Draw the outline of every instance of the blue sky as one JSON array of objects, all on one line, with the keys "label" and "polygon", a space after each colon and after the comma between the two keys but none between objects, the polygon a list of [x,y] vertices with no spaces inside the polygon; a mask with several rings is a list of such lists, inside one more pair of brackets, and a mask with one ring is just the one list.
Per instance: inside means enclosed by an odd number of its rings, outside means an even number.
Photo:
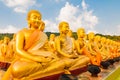
[{"label": "blue sky", "polygon": [[96,33],[111,35],[120,35],[120,4],[119,6],[120,0],[0,0],[0,33],[15,33],[21,29],[25,27],[27,27],[27,19],[26,21],[27,12],[31,9],[35,9],[40,11],[42,15],[42,18],[46,25],[45,32],[49,31],[50,32],[58,32],[58,26],[59,22],[63,21],[67,21],[71,27],[69,28],[75,32],[76,32],[79,27],[84,27],[87,33],[91,31],[95,32]]}]

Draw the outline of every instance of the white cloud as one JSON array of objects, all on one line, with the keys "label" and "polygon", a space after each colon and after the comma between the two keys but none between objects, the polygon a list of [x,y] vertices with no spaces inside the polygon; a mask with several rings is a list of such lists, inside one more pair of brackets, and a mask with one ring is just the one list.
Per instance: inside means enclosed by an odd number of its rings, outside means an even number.
[{"label": "white cloud", "polygon": [[120,33],[120,25],[117,26],[118,29],[117,29]]},{"label": "white cloud", "polygon": [[83,10],[86,10],[87,8],[87,3],[86,5],[85,0],[82,0],[82,3],[81,3]]},{"label": "white cloud", "polygon": [[0,33],[15,33],[19,31],[21,29],[18,29],[18,28],[11,25],[9,25],[5,27],[0,29]]},{"label": "white cloud", "polygon": [[116,33],[120,35],[120,24],[119,26],[118,24]]},{"label": "white cloud", "polygon": [[17,7],[13,9],[15,10],[13,11],[17,12],[26,13],[26,9],[22,7]]},{"label": "white cloud", "polygon": [[3,3],[7,6],[11,8],[13,8],[14,11],[17,12],[25,13],[29,7],[34,5],[36,2],[36,0],[2,0]]},{"label": "white cloud", "polygon": [[[64,1],[66,0],[55,0],[57,2]],[[52,1],[54,0],[50,0]]]},{"label": "white cloud", "polygon": [[75,16],[78,10],[79,10],[78,7],[76,7],[72,5],[70,5],[67,1],[65,5],[62,9],[61,7],[60,13],[57,19],[58,20],[60,21],[65,20],[69,21],[74,20],[76,20],[76,17]]},{"label": "white cloud", "polygon": [[120,25],[115,26],[116,29],[114,31],[114,28],[111,32],[111,30],[104,30],[104,34],[107,35],[120,35]]},{"label": "white cloud", "polygon": [[90,30],[89,31],[88,29],[87,34],[90,32],[94,32],[95,34],[98,33],[96,30],[92,29]]},{"label": "white cloud", "polygon": [[45,24],[46,28],[45,26],[45,31],[48,32],[58,32],[58,29],[57,24],[52,21],[48,20],[44,20]]},{"label": "white cloud", "polygon": [[94,29],[94,28],[98,22],[98,20],[97,16],[93,15],[93,11],[91,10],[87,10],[87,5],[84,0],[83,0],[81,6],[82,4],[82,10],[79,6],[75,6],[73,5],[68,2],[66,2],[65,6],[62,7],[60,11],[58,16],[56,18],[56,22],[52,23],[54,22],[52,21],[47,21],[49,22],[53,22],[51,23],[49,23],[49,28],[51,28],[47,30],[50,30],[51,29],[55,31],[56,32],[58,27],[54,27],[54,30],[52,27],[54,26],[51,24],[55,24],[56,23],[56,24],[62,21],[67,21],[70,25],[71,31],[72,29],[75,33],[79,27],[84,27],[87,32],[87,30],[91,31],[89,30],[94,30],[96,32]]}]

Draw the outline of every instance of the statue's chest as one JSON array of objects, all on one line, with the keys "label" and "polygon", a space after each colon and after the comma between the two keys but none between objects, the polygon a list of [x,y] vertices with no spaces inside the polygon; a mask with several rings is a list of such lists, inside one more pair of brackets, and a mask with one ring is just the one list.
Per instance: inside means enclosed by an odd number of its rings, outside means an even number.
[{"label": "statue's chest", "polygon": [[25,43],[29,40],[31,35],[33,32],[29,31],[28,30],[25,34]]},{"label": "statue's chest", "polygon": [[79,41],[79,43],[78,43],[80,47],[80,48],[84,47],[85,44],[84,41]]},{"label": "statue's chest", "polygon": [[60,39],[60,43],[61,47],[65,47],[67,44],[67,42],[65,38],[61,38],[63,39]]}]

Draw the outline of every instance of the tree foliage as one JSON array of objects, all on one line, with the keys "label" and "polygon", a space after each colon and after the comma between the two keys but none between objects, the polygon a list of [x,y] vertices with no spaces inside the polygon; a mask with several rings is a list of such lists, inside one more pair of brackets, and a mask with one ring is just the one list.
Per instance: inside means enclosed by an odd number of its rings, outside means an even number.
[{"label": "tree foliage", "polygon": [[[120,34],[119,36],[115,35],[105,35],[97,33],[96,35],[97,35],[108,38],[109,39],[116,41],[120,41]],[[10,38],[11,40],[13,38],[13,34],[15,33],[1,33],[0,36],[0,40],[4,38],[4,36],[6,36]],[[46,33],[49,38],[50,34],[55,34],[57,36],[60,34],[58,33],[46,32]],[[73,36],[76,40],[77,39],[77,35],[76,32],[73,32]]]}]

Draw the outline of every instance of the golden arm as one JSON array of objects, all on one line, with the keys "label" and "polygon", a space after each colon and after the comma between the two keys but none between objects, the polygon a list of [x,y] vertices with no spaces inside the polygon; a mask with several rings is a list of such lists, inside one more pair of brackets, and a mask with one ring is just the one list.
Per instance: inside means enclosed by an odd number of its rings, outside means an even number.
[{"label": "golden arm", "polygon": [[75,47],[76,45],[75,49],[76,48],[78,53],[81,54],[82,54],[82,48],[81,50],[78,42],[79,41],[75,41]]},{"label": "golden arm", "polygon": [[22,48],[24,48],[24,39],[25,41],[24,37],[24,33],[23,32],[19,32],[16,37],[16,48],[17,54],[24,58],[26,58],[34,61],[41,62],[47,62],[51,60],[50,58],[46,58],[39,56],[35,56],[30,54]]},{"label": "golden arm", "polygon": [[70,54],[64,53],[61,49],[60,45],[60,41],[57,37],[55,40],[55,42],[56,48],[58,52],[59,53],[64,56],[67,57],[71,58],[72,57],[74,56],[72,55],[68,55]]}]

